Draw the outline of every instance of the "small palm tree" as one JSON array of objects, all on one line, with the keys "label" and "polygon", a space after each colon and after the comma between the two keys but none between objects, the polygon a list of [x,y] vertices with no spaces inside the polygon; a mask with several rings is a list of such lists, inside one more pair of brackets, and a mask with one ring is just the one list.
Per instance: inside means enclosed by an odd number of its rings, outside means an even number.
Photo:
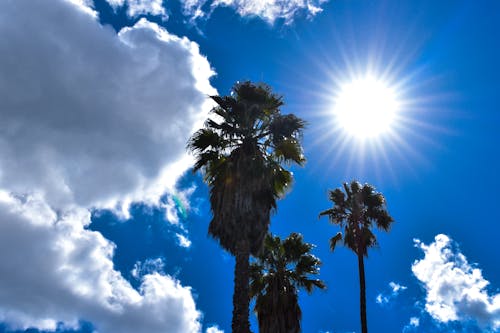
[{"label": "small palm tree", "polygon": [[194,172],[200,169],[204,170],[204,179],[210,189],[210,200],[213,217],[209,226],[209,234],[219,241],[220,245],[236,257],[234,284],[232,329],[234,333],[250,333],[249,316],[249,254],[258,255],[269,226],[271,210],[276,209],[276,200],[285,194],[292,181],[292,174],[282,166],[286,163],[295,163],[301,165],[305,162],[300,141],[304,121],[293,115],[281,115],[280,108],[283,104],[282,97],[273,93],[267,85],[255,85],[249,82],[235,84],[231,96],[211,96],[218,105],[212,111],[214,117],[206,121],[205,126],[194,134],[188,143],[188,149],[194,153],[196,160]]},{"label": "small palm tree", "polygon": [[376,191],[374,187],[368,184],[362,185],[356,181],[352,181],[351,184],[343,183],[344,192],[341,188],[329,191],[329,200],[333,202],[333,207],[320,213],[319,216],[328,216],[331,223],[338,225],[343,229],[344,233],[340,232],[330,239],[330,248],[332,252],[335,248],[336,244],[340,241],[357,255],[358,262],[360,289],[360,312],[362,333],[367,333],[366,304],[366,290],[364,266],[364,259],[368,254],[368,249],[377,245],[377,241],[375,236],[372,231],[372,227],[375,226],[385,231],[389,231],[393,220],[386,209],[386,205],[384,196]]},{"label": "small palm tree", "polygon": [[256,298],[255,309],[258,319],[260,333],[301,333],[301,310],[298,303],[298,289],[303,288],[311,294],[314,287],[324,289],[325,285],[322,280],[310,278],[319,273],[320,260],[310,253],[314,245],[304,242],[301,234],[293,233],[282,241],[279,237],[268,234],[264,242],[264,247],[255,262],[251,264],[250,294],[252,298]]}]

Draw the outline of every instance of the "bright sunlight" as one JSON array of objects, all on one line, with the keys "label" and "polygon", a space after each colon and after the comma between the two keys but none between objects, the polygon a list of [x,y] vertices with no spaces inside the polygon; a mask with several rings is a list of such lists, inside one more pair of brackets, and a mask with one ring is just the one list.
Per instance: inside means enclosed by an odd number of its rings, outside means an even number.
[{"label": "bright sunlight", "polygon": [[374,138],[385,132],[389,131],[394,123],[399,106],[397,95],[395,90],[386,83],[371,76],[367,76],[341,85],[335,100],[334,113],[340,126],[350,135],[359,139]]}]

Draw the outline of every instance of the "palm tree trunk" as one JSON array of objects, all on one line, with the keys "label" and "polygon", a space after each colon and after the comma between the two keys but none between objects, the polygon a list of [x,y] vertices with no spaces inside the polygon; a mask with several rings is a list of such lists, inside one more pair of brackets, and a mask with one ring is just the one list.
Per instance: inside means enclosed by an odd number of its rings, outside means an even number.
[{"label": "palm tree trunk", "polygon": [[364,259],[362,254],[358,254],[358,268],[359,272],[360,292],[360,305],[361,331],[363,333],[368,333],[367,329],[366,306],[366,289],[365,280],[364,263]]},{"label": "palm tree trunk", "polygon": [[250,329],[249,316],[250,297],[249,294],[249,264],[250,248],[247,241],[242,241],[237,245],[236,252],[236,260],[234,276],[233,310],[232,325],[232,333],[251,333]]}]

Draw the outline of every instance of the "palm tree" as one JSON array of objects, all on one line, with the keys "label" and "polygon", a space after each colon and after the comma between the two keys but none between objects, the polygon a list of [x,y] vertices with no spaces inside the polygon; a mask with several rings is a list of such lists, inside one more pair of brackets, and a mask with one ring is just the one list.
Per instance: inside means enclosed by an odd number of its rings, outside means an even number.
[{"label": "palm tree", "polygon": [[338,241],[343,241],[343,244],[353,251],[357,256],[358,262],[360,289],[360,312],[362,333],[367,333],[366,304],[366,291],[364,267],[364,257],[368,257],[368,249],[377,245],[377,241],[375,236],[372,231],[373,225],[385,231],[389,231],[393,220],[386,209],[385,198],[381,193],[376,192],[375,188],[368,184],[362,185],[356,181],[352,181],[350,185],[346,183],[343,184],[344,193],[341,188],[329,191],[329,200],[333,202],[333,207],[320,213],[319,216],[328,216],[330,222],[341,227],[345,233],[339,232],[330,239],[330,248],[333,252]]},{"label": "palm tree", "polygon": [[292,181],[292,173],[282,167],[284,163],[302,165],[305,161],[300,142],[304,121],[293,115],[281,115],[280,108],[283,104],[282,97],[272,93],[270,87],[264,84],[256,85],[249,82],[236,83],[230,96],[211,96],[217,104],[212,111],[214,118],[207,120],[203,128],[196,132],[188,143],[188,149],[194,153],[196,160],[193,171],[204,170],[204,179],[210,189],[210,200],[213,217],[209,226],[209,234],[217,240],[223,248],[236,257],[234,284],[232,329],[234,333],[250,333],[249,316],[249,256],[258,254],[269,226],[271,211],[276,209],[276,200],[285,194]]},{"label": "palm tree", "polygon": [[313,245],[308,243],[304,243],[302,235],[297,233],[292,233],[283,241],[277,236],[267,235],[264,242],[263,250],[251,265],[250,284],[250,296],[256,299],[254,311],[258,315],[259,333],[297,333],[301,332],[300,322],[301,318],[301,310],[298,303],[298,288],[304,288],[307,292],[311,293],[314,287],[325,289],[325,284],[320,279],[311,279],[310,275],[319,275],[320,260],[310,253]]}]

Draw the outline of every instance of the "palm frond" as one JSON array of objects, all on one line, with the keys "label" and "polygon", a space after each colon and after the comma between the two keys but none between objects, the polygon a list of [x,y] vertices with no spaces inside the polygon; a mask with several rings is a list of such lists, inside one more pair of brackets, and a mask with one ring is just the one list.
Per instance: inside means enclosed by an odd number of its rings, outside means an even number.
[{"label": "palm frond", "polygon": [[333,214],[334,210],[335,209],[332,208],[325,210],[319,213],[318,218],[321,218],[323,216],[329,216]]},{"label": "palm frond", "polygon": [[256,300],[254,309],[258,317],[260,332],[266,333],[277,332],[300,332],[300,308],[298,302],[298,289],[303,288],[310,294],[315,288],[324,289],[325,285],[323,281],[311,277],[318,274],[321,261],[310,253],[314,246],[303,241],[303,236],[297,233],[292,233],[282,241],[278,236],[267,235],[264,243],[264,247],[256,259],[256,263],[252,265],[251,281],[250,286],[251,294]]},{"label": "palm frond", "polygon": [[350,183],[343,183],[342,187],[329,191],[329,199],[333,202],[333,207],[321,212],[319,216],[327,216],[331,222],[340,226],[343,230],[343,236],[340,232],[330,239],[330,248],[333,250],[339,240],[343,239],[344,245],[356,253],[366,256],[369,248],[378,245],[375,235],[371,231],[372,225],[385,231],[389,231],[391,226],[394,221],[386,209],[384,196],[380,193],[370,184],[361,184],[355,180]]},{"label": "palm frond", "polygon": [[219,96],[215,95],[213,96],[209,96],[221,107],[219,108],[214,108],[212,111],[224,118],[226,118],[226,113],[221,112],[220,109],[221,109],[226,112],[231,110],[231,108],[235,105],[235,101],[232,97],[228,96]]},{"label": "palm frond", "polygon": [[303,165],[306,160],[303,154],[302,149],[299,143],[296,139],[292,138],[287,138],[282,140],[276,144],[274,153],[277,159],[281,162],[287,163],[294,162],[299,165]]},{"label": "palm frond", "polygon": [[336,245],[338,241],[342,240],[342,234],[343,233],[339,232],[337,234],[330,239],[330,250],[333,252],[335,249]]}]

